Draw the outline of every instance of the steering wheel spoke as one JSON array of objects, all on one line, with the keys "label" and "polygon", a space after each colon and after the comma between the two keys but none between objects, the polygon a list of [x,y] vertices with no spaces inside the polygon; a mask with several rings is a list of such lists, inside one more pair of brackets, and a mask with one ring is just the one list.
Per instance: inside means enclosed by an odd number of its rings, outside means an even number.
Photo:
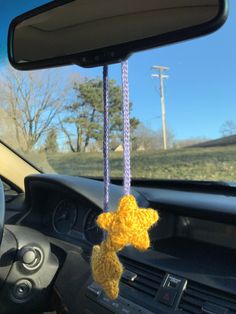
[{"label": "steering wheel spoke", "polygon": [[0,314],[27,313],[32,313],[39,310],[44,311],[47,306],[50,306],[50,298],[52,294],[55,276],[59,267],[59,262],[56,256],[52,253],[50,244],[46,236],[39,232],[30,228],[17,225],[4,225],[5,210],[4,191],[0,181],[0,239],[1,243],[0,252]]}]

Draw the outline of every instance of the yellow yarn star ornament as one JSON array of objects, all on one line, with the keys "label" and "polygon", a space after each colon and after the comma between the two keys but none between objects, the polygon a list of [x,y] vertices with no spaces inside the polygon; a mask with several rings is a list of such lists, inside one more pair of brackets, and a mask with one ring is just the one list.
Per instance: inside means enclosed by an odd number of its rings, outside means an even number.
[{"label": "yellow yarn star ornament", "polygon": [[108,249],[116,251],[120,251],[123,247],[129,244],[140,250],[146,250],[150,246],[150,242],[148,233],[148,229],[158,220],[158,212],[152,209],[147,209],[139,208],[136,201],[135,197],[131,195],[128,195],[123,197],[120,201],[117,211],[113,212],[103,213],[99,215],[97,222],[100,228],[104,229],[108,234],[107,243]]},{"label": "yellow yarn star ornament", "polygon": [[93,247],[92,258],[92,267],[93,279],[102,287],[106,294],[110,299],[115,299],[118,297],[119,289],[119,282],[123,271],[123,267],[118,258],[116,252],[108,250],[105,242],[102,242],[101,246],[97,245]]},{"label": "yellow yarn star ornament", "polygon": [[119,291],[119,283],[123,270],[123,268],[116,254],[119,251],[129,244],[133,245],[137,250],[146,250],[150,245],[150,241],[148,233],[149,228],[158,221],[159,217],[157,211],[150,208],[146,209],[138,207],[135,197],[131,195],[126,195],[120,199],[118,208],[115,212],[101,213],[97,220],[98,225],[107,232],[107,239],[99,246],[94,246],[92,254],[92,261],[91,259],[93,277],[96,282],[101,285],[108,297],[112,299],[117,298]]}]

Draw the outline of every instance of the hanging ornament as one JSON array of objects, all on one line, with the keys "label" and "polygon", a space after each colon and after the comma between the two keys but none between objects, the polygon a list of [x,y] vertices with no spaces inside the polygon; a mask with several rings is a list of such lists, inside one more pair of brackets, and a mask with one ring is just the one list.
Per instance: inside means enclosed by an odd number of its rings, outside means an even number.
[{"label": "hanging ornament", "polygon": [[135,198],[130,192],[131,180],[130,157],[130,126],[129,103],[128,68],[128,60],[122,63],[122,77],[123,111],[123,180],[124,194],[119,203],[117,210],[113,212],[109,212],[109,184],[110,180],[109,175],[109,114],[108,87],[108,67],[104,66],[103,74],[104,102],[104,138],[103,143],[104,165],[104,213],[100,214],[97,220],[98,225],[104,232],[104,239],[102,243],[93,247],[91,263],[93,279],[101,286],[108,297],[112,299],[117,299],[119,292],[119,284],[123,271],[123,267],[119,260],[117,253],[128,245],[132,245],[137,249],[143,251],[149,248],[150,242],[148,231],[152,225],[158,221],[159,217],[156,210],[149,208],[150,209],[139,208]]}]

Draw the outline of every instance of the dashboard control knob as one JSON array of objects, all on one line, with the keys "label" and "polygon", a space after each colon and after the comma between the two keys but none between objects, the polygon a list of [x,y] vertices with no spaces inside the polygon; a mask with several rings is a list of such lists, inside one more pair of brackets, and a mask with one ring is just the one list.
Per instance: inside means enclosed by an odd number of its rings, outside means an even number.
[{"label": "dashboard control knob", "polygon": [[18,253],[18,259],[24,264],[29,265],[34,264],[35,261],[37,257],[37,253],[35,249],[30,247],[24,247],[20,249]]},{"label": "dashboard control knob", "polygon": [[32,285],[30,281],[25,279],[24,279],[16,282],[13,288],[12,292],[12,296],[13,296],[15,300],[23,300],[27,298],[30,294],[32,290]]},{"label": "dashboard control knob", "polygon": [[18,251],[18,259],[22,264],[23,267],[31,271],[38,269],[42,264],[44,259],[44,255],[42,250],[38,247],[33,247],[25,246]]}]

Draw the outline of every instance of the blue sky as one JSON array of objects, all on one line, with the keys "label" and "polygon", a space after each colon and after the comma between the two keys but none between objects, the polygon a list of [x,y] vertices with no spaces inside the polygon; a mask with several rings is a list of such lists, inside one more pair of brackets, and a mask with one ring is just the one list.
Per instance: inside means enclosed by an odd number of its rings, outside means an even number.
[{"label": "blue sky", "polygon": [[[165,83],[166,101],[167,123],[178,139],[183,139],[191,137],[199,137],[216,138],[220,136],[220,127],[227,120],[236,120],[236,47],[235,40],[236,0],[230,0],[230,15],[225,25],[215,33],[202,38],[134,54],[129,60],[130,98],[134,104],[133,114],[141,120],[147,126],[157,130],[161,127],[159,94],[157,89],[158,81],[151,78],[151,66],[156,64],[170,67],[169,78]],[[2,58],[6,51],[6,42],[7,28],[11,18],[29,9],[46,1],[14,0],[3,1],[1,0],[0,38],[1,46],[0,50]],[[83,76],[93,77],[101,76],[102,68],[86,69],[75,66],[71,66],[64,69],[66,73],[78,72]],[[110,69],[110,77],[120,82],[120,65],[112,65]]]}]

